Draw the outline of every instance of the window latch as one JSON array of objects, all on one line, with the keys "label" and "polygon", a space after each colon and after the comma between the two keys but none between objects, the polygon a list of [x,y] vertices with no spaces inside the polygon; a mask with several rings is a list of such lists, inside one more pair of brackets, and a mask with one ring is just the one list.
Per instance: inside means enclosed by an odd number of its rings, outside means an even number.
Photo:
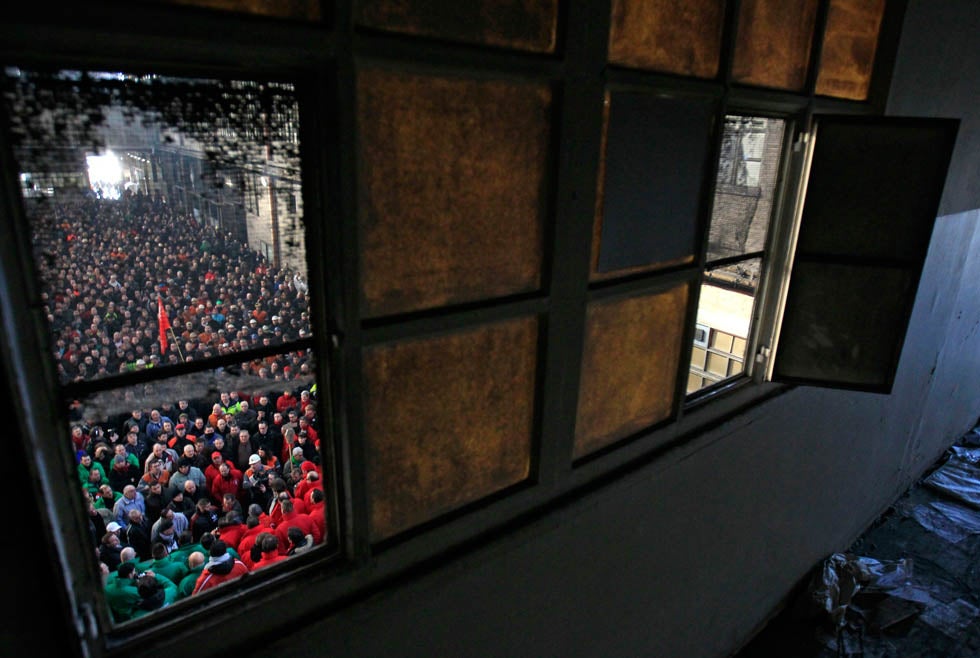
[{"label": "window latch", "polygon": [[755,357],[755,362],[761,365],[766,363],[770,357],[771,351],[770,347],[766,346],[760,346]]}]

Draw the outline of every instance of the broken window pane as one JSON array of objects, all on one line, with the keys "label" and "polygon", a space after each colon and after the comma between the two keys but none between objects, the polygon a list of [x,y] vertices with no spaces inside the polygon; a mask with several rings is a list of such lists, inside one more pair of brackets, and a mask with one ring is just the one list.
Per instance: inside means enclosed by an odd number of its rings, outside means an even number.
[{"label": "broken window pane", "polygon": [[46,74],[8,68],[5,77],[5,100],[41,287],[41,299],[51,332],[52,347],[61,383],[85,381],[136,370],[213,357],[269,343],[283,344],[311,335],[299,165],[298,108],[291,84],[200,80],[71,71]]}]

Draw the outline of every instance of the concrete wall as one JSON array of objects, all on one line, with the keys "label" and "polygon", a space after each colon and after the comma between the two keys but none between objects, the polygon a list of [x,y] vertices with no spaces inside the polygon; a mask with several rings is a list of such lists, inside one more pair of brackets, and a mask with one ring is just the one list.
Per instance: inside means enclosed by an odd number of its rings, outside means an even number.
[{"label": "concrete wall", "polygon": [[828,554],[844,548],[927,468],[958,436],[975,424],[980,407],[980,335],[980,257],[977,125],[980,120],[980,43],[975,38],[978,12],[972,0],[911,1],[889,113],[964,117],[964,127],[926,264],[894,391],[890,396],[801,388],[746,413],[673,455],[575,503],[571,507],[460,560],[260,648],[254,655],[433,656],[660,656],[673,657],[724,656],[740,646],[806,572]]}]

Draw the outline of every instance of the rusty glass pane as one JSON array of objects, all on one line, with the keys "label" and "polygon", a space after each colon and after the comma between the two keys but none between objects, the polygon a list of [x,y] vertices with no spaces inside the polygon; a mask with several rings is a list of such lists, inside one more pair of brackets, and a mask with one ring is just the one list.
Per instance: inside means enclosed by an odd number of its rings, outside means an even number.
[{"label": "rusty glass pane", "polygon": [[574,457],[578,458],[669,418],[673,413],[685,318],[689,297],[689,286],[684,284],[658,294],[591,303],[587,311],[586,332],[577,415]]},{"label": "rusty glass pane", "polygon": [[353,7],[357,24],[367,27],[414,35],[536,52],[554,52],[557,38],[558,0],[485,0],[462,2],[451,0],[358,0]]},{"label": "rusty glass pane", "polygon": [[535,389],[537,365],[538,319],[533,317],[502,322],[445,336],[413,340],[367,348],[364,361],[366,433],[372,540],[382,540],[528,478],[535,421]]},{"label": "rusty glass pane", "polygon": [[816,94],[854,100],[866,100],[873,71],[879,35],[879,31],[885,10],[885,0],[831,0],[816,86]]},{"label": "rusty glass pane", "polygon": [[805,86],[813,36],[818,0],[743,0],[740,6],[735,53],[731,75],[735,81],[746,84],[800,91]]},{"label": "rusty glass pane", "polygon": [[718,72],[725,7],[725,0],[613,0],[612,5],[609,62],[625,66],[703,78],[714,78]]},{"label": "rusty glass pane", "polygon": [[321,6],[321,0],[141,0],[142,2],[193,6],[245,14],[283,18],[289,18],[310,21],[318,21],[322,19]]},{"label": "rusty glass pane", "polygon": [[34,255],[58,373],[62,383],[87,381],[149,367],[159,367],[307,338],[311,334],[298,150],[298,107],[290,84],[197,80],[73,71],[44,74],[8,68],[4,88],[25,210],[31,225]]},{"label": "rusty glass pane", "polygon": [[538,290],[541,281],[543,225],[546,211],[552,95],[547,85],[514,81],[453,78],[368,68],[359,72],[358,86],[360,157],[361,297],[365,316],[381,316]]}]

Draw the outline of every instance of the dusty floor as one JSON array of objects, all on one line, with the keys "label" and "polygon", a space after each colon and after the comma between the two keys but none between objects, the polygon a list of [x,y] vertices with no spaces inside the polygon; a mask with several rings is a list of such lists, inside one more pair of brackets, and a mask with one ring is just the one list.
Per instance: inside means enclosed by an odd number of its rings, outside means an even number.
[{"label": "dusty floor", "polygon": [[936,466],[902,497],[846,552],[829,557],[791,599],[787,608],[733,658],[835,658],[839,656],[874,658],[980,658],[980,425],[960,439]]}]

